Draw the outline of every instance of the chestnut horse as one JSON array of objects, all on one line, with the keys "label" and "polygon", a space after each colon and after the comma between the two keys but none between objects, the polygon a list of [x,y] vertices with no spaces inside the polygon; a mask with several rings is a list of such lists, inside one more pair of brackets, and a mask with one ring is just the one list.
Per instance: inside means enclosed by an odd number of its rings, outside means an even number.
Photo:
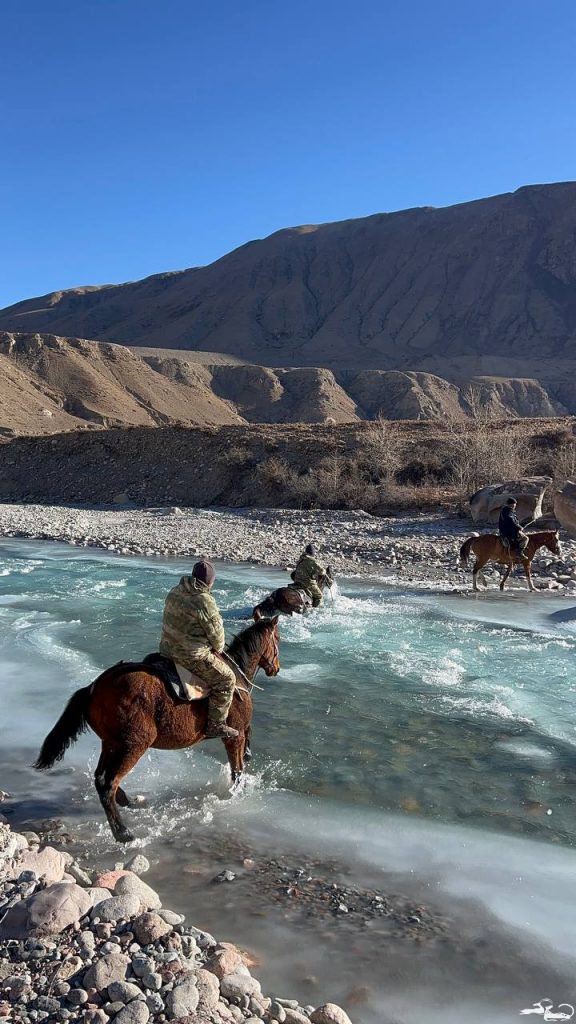
[{"label": "chestnut horse", "polygon": [[[294,583],[277,589],[255,607],[252,614],[255,621],[280,614],[291,616],[295,614],[302,614],[311,604],[311,600],[308,595],[303,589]],[[328,567],[325,574],[318,581],[321,588],[331,587],[334,582],[331,567]]]},{"label": "chestnut horse", "polygon": [[470,537],[465,541],[460,550],[460,558],[461,564],[465,569],[468,565],[468,561],[471,551],[477,557],[473,570],[473,590],[478,592],[477,579],[477,574],[489,560],[508,566],[499,586],[502,591],[514,564],[522,564],[527,578],[529,590],[535,591],[531,577],[531,563],[536,553],[541,547],[545,547],[553,554],[557,556],[561,555],[558,531],[543,531],[529,534],[529,540],[522,557],[516,552],[511,552],[505,547],[498,534],[488,534]]},{"label": "chestnut horse", "polygon": [[[120,786],[123,778],[136,764],[148,748],[177,749],[189,747],[204,739],[207,721],[208,698],[187,702],[177,699],[149,664],[120,662],[102,673],[93,683],[76,691],[72,696],[59,720],[45,739],[34,767],[41,770],[50,768],[63,757],[66,750],[88,726],[101,738],[102,748],[95,774],[95,786],[114,837],[118,842],[130,842],[133,837],[123,823],[117,807],[134,806]],[[279,662],[277,618],[254,623],[236,636],[226,651],[251,682],[260,666],[269,677],[277,675],[280,668]],[[239,677],[227,723],[239,731],[239,737],[224,741],[234,783],[240,778],[249,749],[253,704],[244,679]]]}]

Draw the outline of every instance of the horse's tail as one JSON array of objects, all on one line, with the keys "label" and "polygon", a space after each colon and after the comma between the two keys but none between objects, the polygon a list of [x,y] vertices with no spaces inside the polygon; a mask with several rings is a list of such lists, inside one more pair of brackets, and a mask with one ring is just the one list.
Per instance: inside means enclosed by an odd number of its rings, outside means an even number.
[{"label": "horse's tail", "polygon": [[463,568],[467,568],[471,550],[472,544],[475,538],[476,537],[472,536],[465,541],[462,545],[460,549],[460,563]]},{"label": "horse's tail", "polygon": [[69,746],[75,742],[88,726],[87,715],[90,697],[91,684],[76,691],[70,699],[59,719],[44,741],[37,759],[33,765],[34,769],[43,770],[53,767],[54,763],[61,760]]}]

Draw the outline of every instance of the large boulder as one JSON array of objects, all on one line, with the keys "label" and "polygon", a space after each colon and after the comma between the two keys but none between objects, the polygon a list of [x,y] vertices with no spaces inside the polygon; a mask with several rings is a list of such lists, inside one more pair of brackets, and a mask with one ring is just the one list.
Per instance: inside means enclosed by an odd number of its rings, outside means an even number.
[{"label": "large boulder", "polygon": [[576,536],[576,481],[567,481],[562,489],[556,492],[554,500],[554,513],[561,526],[572,536]]},{"label": "large boulder", "polygon": [[11,907],[0,923],[0,939],[20,939],[58,934],[71,925],[76,925],[87,912],[92,904],[85,890],[75,883],[61,882],[35,893]]},{"label": "large boulder", "polygon": [[552,482],[551,477],[541,476],[534,476],[497,484],[491,484],[482,488],[472,495],[469,501],[472,517],[475,522],[497,523],[501,508],[505,505],[508,498],[515,497],[518,503],[516,512],[520,520],[531,520],[538,519],[542,514],[542,501],[547,488]]},{"label": "large boulder", "polygon": [[12,869],[5,874],[8,879],[16,879],[22,871],[33,871],[37,877],[45,880],[48,885],[61,882],[72,859],[69,855],[48,846],[40,850],[24,850],[13,864]]}]

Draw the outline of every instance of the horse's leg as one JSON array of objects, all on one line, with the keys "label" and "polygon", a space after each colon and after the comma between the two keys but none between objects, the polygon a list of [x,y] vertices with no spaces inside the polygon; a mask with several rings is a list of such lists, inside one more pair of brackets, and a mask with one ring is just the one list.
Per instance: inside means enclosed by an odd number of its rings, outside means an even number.
[{"label": "horse's leg", "polygon": [[131,842],[133,837],[124,824],[120,816],[116,799],[119,784],[123,777],[135,766],[147,747],[145,746],[139,749],[117,750],[103,746],[102,751],[95,774],[95,785],[113,835],[118,842]]},{"label": "horse's leg", "polygon": [[119,786],[116,793],[116,803],[121,807],[140,808],[146,804],[146,800],[143,795],[138,795],[135,797],[129,798],[125,791]]},{"label": "horse's leg", "polygon": [[511,559],[507,564],[505,573],[499,585],[500,591],[504,591],[504,586],[512,570],[513,566],[513,562]]},{"label": "horse's leg", "polygon": [[486,563],[487,560],[482,561],[478,555],[476,557],[476,561],[473,568],[473,591],[478,593],[477,578],[478,573]]},{"label": "horse's leg", "polygon": [[528,585],[529,592],[534,592],[537,590],[533,585],[531,575],[531,562],[526,559],[522,559],[522,562],[524,569]]},{"label": "horse's leg", "polygon": [[244,767],[244,758],[243,754],[245,741],[245,732],[240,729],[238,737],[223,741],[226,749],[230,766],[232,779],[232,783],[235,784],[240,780]]},{"label": "horse's leg", "polygon": [[251,735],[252,729],[251,725],[248,725],[245,731],[244,750],[243,756],[245,761],[252,759],[252,753],[250,744],[251,740]]}]

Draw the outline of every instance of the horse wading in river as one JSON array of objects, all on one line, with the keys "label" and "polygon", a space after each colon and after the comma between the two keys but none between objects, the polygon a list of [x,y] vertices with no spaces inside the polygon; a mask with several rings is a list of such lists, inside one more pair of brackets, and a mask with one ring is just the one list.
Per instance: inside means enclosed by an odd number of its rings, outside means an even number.
[{"label": "horse wading in river", "polygon": [[541,547],[546,547],[552,554],[560,556],[559,531],[543,531],[529,534],[529,541],[522,558],[515,552],[509,551],[497,534],[488,534],[470,537],[465,541],[460,550],[460,557],[461,565],[466,569],[471,552],[477,557],[473,569],[473,590],[478,592],[477,579],[477,574],[489,560],[508,566],[499,586],[502,591],[514,564],[523,564],[530,592],[535,590],[531,577],[531,563],[536,553]]},{"label": "horse wading in river", "polygon": [[[73,694],[59,720],[45,739],[34,767],[41,770],[51,768],[86,728],[90,727],[102,740],[102,749],[95,773],[95,785],[115,840],[128,843],[133,838],[120,817],[118,807],[131,807],[132,803],[120,786],[122,779],[136,764],[148,748],[175,749],[190,747],[203,739],[207,722],[208,700],[182,701],[171,694],[160,675],[148,664],[120,662],[102,673],[92,684],[78,690]],[[260,666],[269,677],[277,675],[280,668],[279,660],[277,618],[255,623],[243,630],[228,646],[226,651],[251,682]],[[239,676],[227,722],[240,733],[237,738],[224,740],[234,783],[240,778],[249,749],[253,704],[244,679]]]},{"label": "horse wading in river", "polygon": [[[311,604],[311,600],[306,593],[294,583],[285,587],[278,588],[253,609],[252,616],[255,621],[283,614],[290,616],[294,614],[302,614]],[[322,589],[330,588],[334,581],[330,567],[328,567],[326,574],[319,580],[319,584]]]}]

